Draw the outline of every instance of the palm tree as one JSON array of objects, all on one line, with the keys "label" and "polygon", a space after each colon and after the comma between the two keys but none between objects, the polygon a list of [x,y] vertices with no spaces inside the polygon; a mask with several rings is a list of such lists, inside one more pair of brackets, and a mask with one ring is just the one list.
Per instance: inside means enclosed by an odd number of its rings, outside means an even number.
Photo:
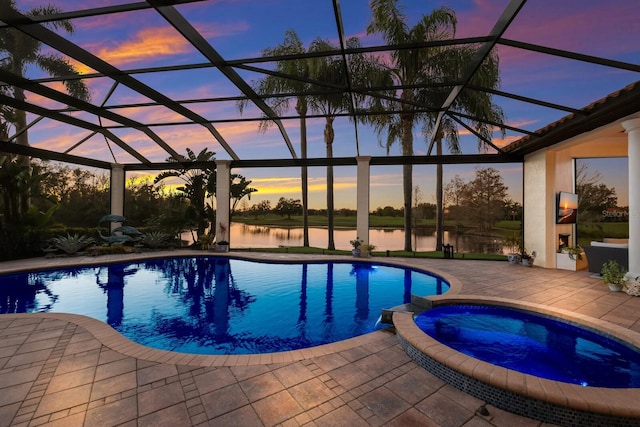
[{"label": "palm tree", "polygon": [[[350,111],[350,109],[363,110],[380,108],[380,99],[376,97],[369,97],[364,95],[368,88],[374,87],[379,88],[392,84],[388,70],[377,57],[358,53],[350,55],[347,65],[342,57],[330,56],[319,56],[310,60],[310,77],[319,82],[318,86],[309,98],[309,106],[315,112],[319,113],[325,117],[324,138],[326,150],[326,158],[331,159],[333,155],[334,132],[333,123],[338,114]],[[333,166],[327,165],[327,207],[328,229],[328,250],[335,250],[334,233],[334,183]],[[309,52],[335,51],[339,49],[329,42],[321,39],[317,39],[312,42]],[[355,50],[361,47],[358,37],[352,37],[346,40],[345,49],[350,50]],[[353,95],[335,89],[338,87],[345,87],[349,86],[349,80],[354,90]]]},{"label": "palm tree", "polygon": [[[377,58],[366,56],[362,54],[353,54],[348,68],[341,57],[320,55],[304,59],[285,59],[277,62],[276,69],[279,73],[292,76],[293,80],[270,75],[257,82],[255,89],[259,95],[277,95],[289,92],[298,93],[296,97],[296,110],[300,117],[302,157],[306,159],[306,114],[309,109],[325,116],[324,140],[327,158],[332,158],[334,137],[333,123],[337,114],[347,111],[352,107],[350,97],[336,88],[346,88],[349,77],[346,73],[351,72],[352,82],[364,87],[379,84],[386,74]],[[333,166],[327,165],[327,210],[328,250],[335,250],[334,233],[334,183]],[[306,52],[295,31],[290,30],[285,33],[285,40],[283,44],[263,51],[263,56],[290,55],[302,54]],[[306,167],[303,167],[303,225],[305,232],[304,245],[308,247]],[[308,53],[318,53],[326,51],[335,51],[339,49],[326,40],[316,39],[309,46]],[[267,101],[275,112],[279,114],[288,109],[289,97],[275,96]],[[361,47],[359,40],[353,37],[346,41],[346,49],[356,49]],[[271,121],[265,117],[260,126],[263,131]],[[356,103],[364,101],[365,96],[356,96]],[[247,100],[239,104],[241,109],[246,105]]]},{"label": "palm tree", "polygon": [[[307,159],[307,141],[306,118],[308,110],[308,100],[305,94],[309,91],[310,84],[304,80],[309,78],[309,59],[290,59],[277,61],[275,70],[279,73],[296,77],[292,79],[287,79],[271,75],[266,76],[254,84],[254,90],[260,95],[266,96],[287,93],[294,93],[301,94],[295,96],[295,109],[300,119],[300,136],[301,158]],[[294,30],[286,30],[283,43],[275,47],[264,49],[262,53],[263,57],[268,57],[306,54],[306,49]],[[309,247],[308,218],[308,166],[301,166],[301,172],[303,231],[303,246]],[[278,116],[284,114],[289,108],[290,97],[275,96],[265,100]],[[274,122],[263,115],[264,120],[260,121],[259,130],[264,133],[269,125]],[[249,100],[238,103],[239,108],[242,113]]]},{"label": "palm tree", "polygon": [[[44,54],[40,52],[43,43],[11,27],[0,28],[0,67],[23,78],[28,65],[34,65],[51,75],[55,77],[78,76],[79,74],[67,60],[57,55],[48,53]],[[16,138],[16,143],[25,146],[29,145],[27,129],[27,116],[25,111],[11,109],[3,107],[1,113],[4,120],[13,124],[17,131],[21,131]],[[71,95],[85,101],[90,99],[88,88],[81,79],[72,79],[62,81],[66,88]],[[60,9],[52,5],[36,7],[24,13],[29,17],[43,16],[61,13]],[[57,29],[61,29],[71,34],[74,29],[72,24],[66,20],[57,20],[41,24]],[[30,193],[20,193],[20,214],[26,213],[29,207]],[[3,90],[10,93],[18,101],[26,101],[24,89],[17,87]],[[0,6],[4,9],[19,12],[14,0],[0,0]],[[29,156],[21,156],[21,163],[28,167],[30,163]]]},{"label": "palm tree", "polygon": [[[413,125],[417,122],[423,122],[423,133],[429,138],[435,131],[436,153],[439,157],[443,152],[442,142],[444,138],[451,153],[460,153],[457,121],[449,114],[442,117],[439,128],[435,128],[437,121],[437,112],[415,113],[411,104],[426,105],[442,105],[449,92],[441,76],[445,75],[453,81],[458,81],[463,77],[455,74],[464,72],[466,66],[476,54],[477,48],[472,46],[423,49],[405,49],[392,53],[392,69],[398,82],[402,85],[415,85],[402,90],[399,98],[407,103],[400,105],[402,112],[399,117],[374,118],[374,126],[377,132],[388,131],[387,148],[400,140],[403,155],[413,155]],[[403,44],[450,39],[455,37],[457,21],[453,10],[443,7],[423,16],[413,28],[408,28],[396,0],[372,0],[373,19],[368,28],[368,33],[381,32],[388,44]],[[464,113],[484,120],[469,119],[472,127],[478,137],[480,151],[486,150],[485,141],[490,141],[493,129],[487,122],[503,123],[504,115],[501,108],[492,103],[491,96],[488,92],[467,90],[461,91],[449,111]],[[471,80],[470,84],[485,88],[496,89],[499,84],[498,56],[492,53],[484,61]],[[411,213],[412,165],[403,165],[403,188],[405,215],[405,250],[411,251]],[[436,250],[442,250],[443,237],[442,164],[438,163],[437,168],[436,196],[437,200]]]},{"label": "palm tree", "polygon": [[51,218],[58,205],[50,206],[45,214],[34,204],[25,210],[22,204],[24,194],[35,196],[41,194],[42,182],[46,175],[38,164],[27,165],[17,156],[6,154],[0,156],[0,207],[2,211],[0,218],[0,240],[2,244],[0,248],[0,259],[11,259],[15,257],[24,257],[35,256],[40,253],[44,238],[43,230],[48,225]]},{"label": "palm tree", "polygon": [[[246,196],[250,201],[251,197],[251,194],[258,191],[255,187],[249,187],[252,181],[239,174],[231,174],[230,179],[231,180],[230,187],[230,197],[232,201],[231,205],[230,216],[236,213],[236,209],[241,200]],[[215,180],[209,182],[207,188],[210,193],[215,195]]]},{"label": "palm tree", "polygon": [[[206,148],[196,155],[190,148],[187,148],[187,157],[176,158],[172,157],[167,158],[167,162],[180,165],[171,170],[164,171],[157,175],[154,181],[154,184],[171,177],[176,177],[184,181],[184,185],[176,189],[183,194],[190,202],[189,211],[191,217],[196,221],[197,235],[196,235],[198,241],[204,235],[209,224],[210,214],[212,208],[206,204],[206,197],[211,188],[215,188],[215,166],[210,166],[215,159],[215,153],[210,151]],[[183,165],[185,163],[196,163],[204,165],[198,168],[190,168]]]},{"label": "palm tree", "polygon": [[[310,60],[310,74],[312,78],[327,85],[318,87],[316,92],[309,98],[309,104],[312,110],[321,114],[325,117],[324,140],[326,151],[326,158],[331,159],[333,155],[334,132],[333,125],[336,115],[349,109],[350,101],[341,91],[336,91],[334,86],[344,86],[347,81],[346,70],[342,58],[322,56]],[[335,250],[334,231],[334,174],[332,165],[327,165],[326,173],[327,187],[326,195],[328,240],[327,249]],[[321,39],[316,39],[310,44],[309,52],[334,51],[338,49],[329,42]],[[359,46],[358,39],[352,38],[347,42],[349,47]]]},{"label": "palm tree", "polygon": [[[78,76],[79,74],[67,60],[57,55],[48,53],[44,54],[40,52],[43,43],[11,27],[0,28],[0,67],[18,76],[23,77],[28,65],[34,65],[55,77]],[[86,102],[91,98],[87,87],[83,81],[79,79],[63,80],[66,88],[71,95]],[[36,7],[24,13],[27,17],[34,17],[50,15],[61,13],[60,9],[54,6],[49,5]],[[74,31],[73,25],[67,20],[56,20],[41,24],[56,29],[61,29],[70,34]],[[13,122],[17,130],[26,129],[26,111],[14,111]],[[23,88],[13,87],[13,98],[24,102],[26,98]],[[14,0],[0,0],[3,8],[19,12]],[[29,145],[27,132],[25,131],[16,137],[16,143],[23,145]]]},{"label": "palm tree", "polygon": [[[391,53],[390,70],[399,86],[403,86],[400,95],[400,114],[391,116],[371,116],[374,128],[379,135],[386,131],[387,137],[386,144],[387,150],[399,141],[403,156],[413,156],[413,126],[418,122],[427,122],[430,118],[430,114],[416,112],[414,105],[420,97],[420,86],[430,86],[441,74],[443,48],[431,49],[401,49]],[[396,0],[371,0],[371,6],[373,17],[367,29],[368,34],[381,33],[387,44],[398,45],[448,39],[453,38],[457,21],[453,10],[446,7],[435,9],[430,15],[423,15],[413,28],[409,28],[405,22],[406,18],[401,12]],[[405,237],[404,250],[412,251],[411,233],[412,225],[411,207],[412,193],[412,164],[404,164],[403,169],[403,189]]]},{"label": "palm tree", "polygon": [[[15,122],[15,109],[5,105],[0,105],[0,142],[8,142],[9,138],[9,134],[10,124]],[[11,93],[9,86],[0,86],[0,94],[5,95],[10,95]]]}]

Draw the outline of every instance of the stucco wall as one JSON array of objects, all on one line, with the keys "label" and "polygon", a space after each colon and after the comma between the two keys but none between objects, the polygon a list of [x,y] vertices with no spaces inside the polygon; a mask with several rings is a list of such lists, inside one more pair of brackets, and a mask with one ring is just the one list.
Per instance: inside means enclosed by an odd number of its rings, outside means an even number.
[{"label": "stucco wall", "polygon": [[529,253],[536,251],[535,265],[549,267],[549,257],[547,248],[549,237],[552,236],[553,226],[555,222],[553,202],[555,199],[553,182],[555,178],[555,156],[547,150],[542,150],[525,157],[524,170],[524,195],[523,199],[524,211],[524,246]]}]

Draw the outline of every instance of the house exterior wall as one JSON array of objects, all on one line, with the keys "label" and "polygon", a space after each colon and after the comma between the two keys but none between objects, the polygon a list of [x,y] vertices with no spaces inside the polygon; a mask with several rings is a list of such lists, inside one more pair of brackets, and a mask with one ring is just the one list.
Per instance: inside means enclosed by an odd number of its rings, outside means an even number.
[{"label": "house exterior wall", "polygon": [[639,198],[640,190],[640,117],[622,122],[628,136],[629,174],[629,268],[628,277],[637,281],[640,276],[640,202]]},{"label": "house exterior wall", "polygon": [[558,247],[558,235],[562,233],[571,233],[570,244],[575,246],[576,226],[567,224],[555,224],[556,212],[556,196],[559,191],[575,192],[575,175],[574,158],[627,157],[628,139],[620,124],[613,124],[620,131],[604,133],[598,130],[584,134],[548,148],[526,156],[524,164],[524,245],[529,252],[536,251],[537,255],[534,265],[549,268],[556,268],[556,254]]}]

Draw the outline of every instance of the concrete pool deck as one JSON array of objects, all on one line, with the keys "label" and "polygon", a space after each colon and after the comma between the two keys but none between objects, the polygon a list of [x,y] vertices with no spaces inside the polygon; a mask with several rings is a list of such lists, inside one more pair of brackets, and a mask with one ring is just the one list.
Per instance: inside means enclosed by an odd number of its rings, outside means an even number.
[{"label": "concrete pool deck", "polygon": [[[546,424],[488,406],[488,416],[477,412],[485,403],[454,388],[423,369],[405,354],[392,330],[381,331],[337,343],[298,351],[248,356],[209,356],[181,354],[147,348],[129,341],[101,322],[86,317],[62,314],[27,314],[23,315],[0,315],[0,426],[83,426],[147,425],[162,426],[232,425],[335,426],[341,425],[512,426],[541,426]],[[452,293],[514,299],[569,311],[616,324],[640,333],[640,298],[612,292],[585,271],[578,272],[524,267],[503,262],[400,258],[373,258],[373,260],[426,269],[440,274],[452,281]],[[18,270],[55,268],[67,265],[87,265],[114,261],[144,259],[149,253],[115,256],[31,259],[0,263],[0,274]],[[328,257],[240,252],[230,255],[244,258],[282,260],[352,259],[348,257]],[[199,252],[171,251],[151,256],[203,255]]]}]

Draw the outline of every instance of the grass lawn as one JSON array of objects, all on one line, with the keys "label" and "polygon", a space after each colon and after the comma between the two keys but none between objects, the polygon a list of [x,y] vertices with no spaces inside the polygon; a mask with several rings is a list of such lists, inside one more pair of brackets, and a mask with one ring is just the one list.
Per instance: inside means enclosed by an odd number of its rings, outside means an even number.
[{"label": "grass lawn", "polygon": [[597,223],[590,223],[578,224],[578,229],[577,233],[580,245],[588,245],[593,240],[597,240],[601,241],[604,237],[615,238],[629,238],[629,222],[599,222]]},{"label": "grass lawn", "polygon": [[[246,249],[240,248],[231,250],[234,252],[241,252],[245,251],[258,252],[281,253],[304,254],[317,254],[340,255],[350,255],[352,251],[342,250],[329,250],[321,248],[307,247],[279,247],[277,248],[256,248]],[[372,251],[372,258],[400,257],[421,258],[445,258],[442,251],[409,252],[405,251]],[[469,253],[454,253],[454,259],[492,260],[497,261],[506,261],[507,257],[503,255],[493,254]]]}]

